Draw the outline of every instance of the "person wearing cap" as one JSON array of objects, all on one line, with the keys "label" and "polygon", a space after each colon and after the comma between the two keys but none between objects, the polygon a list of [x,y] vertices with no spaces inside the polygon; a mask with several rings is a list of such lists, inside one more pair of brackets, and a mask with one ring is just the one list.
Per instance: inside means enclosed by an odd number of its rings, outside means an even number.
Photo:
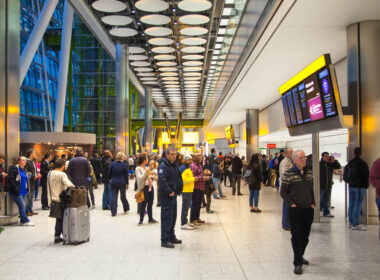
[{"label": "person wearing cap", "polygon": [[191,155],[187,155],[184,157],[184,161],[182,165],[179,169],[182,177],[183,182],[182,199],[181,223],[181,229],[186,230],[192,230],[194,225],[192,223],[188,222],[188,211],[190,207],[194,188],[194,177],[190,168],[190,164],[192,163],[192,159]]}]

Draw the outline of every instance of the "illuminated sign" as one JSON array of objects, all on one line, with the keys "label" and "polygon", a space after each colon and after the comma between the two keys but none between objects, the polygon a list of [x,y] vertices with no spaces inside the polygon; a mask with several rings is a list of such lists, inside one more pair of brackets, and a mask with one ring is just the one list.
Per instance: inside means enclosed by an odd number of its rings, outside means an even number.
[{"label": "illuminated sign", "polygon": [[182,143],[185,144],[195,144],[199,143],[199,132],[183,132],[183,138]]},{"label": "illuminated sign", "polygon": [[230,125],[225,128],[226,136],[228,143],[228,144],[230,148],[234,148],[235,146],[235,138],[234,129],[232,125]]}]

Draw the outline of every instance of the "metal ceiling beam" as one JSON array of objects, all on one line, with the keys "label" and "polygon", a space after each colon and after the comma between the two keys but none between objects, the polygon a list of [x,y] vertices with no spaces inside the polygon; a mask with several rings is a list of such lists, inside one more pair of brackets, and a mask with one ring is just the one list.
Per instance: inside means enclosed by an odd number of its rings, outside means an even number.
[{"label": "metal ceiling beam", "polygon": [[[68,0],[76,12],[80,17],[87,27],[91,32],[97,39],[100,44],[101,44],[111,57],[114,61],[116,58],[116,49],[115,44],[112,40],[108,35],[108,34],[102,25],[98,20],[92,11],[87,4],[87,1],[83,0]],[[144,88],[132,70],[128,69],[128,74],[129,78],[132,83],[140,93],[143,96],[145,96],[144,92]]]}]

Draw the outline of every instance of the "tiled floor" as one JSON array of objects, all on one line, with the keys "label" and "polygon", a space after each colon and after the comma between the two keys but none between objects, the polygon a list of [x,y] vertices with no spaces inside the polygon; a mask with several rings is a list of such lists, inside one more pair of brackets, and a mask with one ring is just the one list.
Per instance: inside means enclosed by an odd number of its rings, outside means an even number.
[{"label": "tiled floor", "polygon": [[[334,184],[333,201],[336,217],[332,219],[323,218],[321,224],[313,224],[310,241],[305,257],[312,263],[306,267],[302,276],[293,275],[290,233],[281,229],[281,208],[282,200],[274,189],[268,188],[262,189],[260,201],[261,214],[250,213],[248,207],[247,186],[243,189],[244,196],[232,197],[230,188],[224,188],[228,198],[211,202],[216,214],[205,214],[203,208],[201,216],[207,223],[192,231],[181,231],[177,219],[177,236],[184,241],[174,249],[165,249],[160,247],[160,224],[137,226],[136,204],[133,198],[133,191],[128,191],[128,197],[132,207],[130,213],[111,217],[110,212],[101,210],[102,185],[95,193],[97,201],[97,208],[91,211],[91,242],[76,246],[53,245],[54,220],[49,218],[47,211],[39,211],[40,215],[32,217],[36,227],[30,228],[15,226],[8,227],[0,236],[0,279],[102,279],[187,279],[191,280],[202,279],[277,279],[380,279],[380,246],[377,226],[370,226],[368,232],[356,232],[346,229],[344,215],[344,193],[342,185]],[[154,217],[159,220],[160,216],[160,208],[154,207]]]}]

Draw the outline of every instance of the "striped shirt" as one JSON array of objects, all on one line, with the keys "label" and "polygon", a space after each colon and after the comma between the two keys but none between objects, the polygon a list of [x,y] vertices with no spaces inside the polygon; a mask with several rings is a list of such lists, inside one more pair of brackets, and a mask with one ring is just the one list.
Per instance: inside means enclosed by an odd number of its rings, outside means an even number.
[{"label": "striped shirt", "polygon": [[190,168],[193,174],[194,178],[198,178],[199,179],[194,182],[194,189],[197,190],[205,190],[205,185],[203,177],[203,169],[200,163],[192,162],[190,166]]}]

